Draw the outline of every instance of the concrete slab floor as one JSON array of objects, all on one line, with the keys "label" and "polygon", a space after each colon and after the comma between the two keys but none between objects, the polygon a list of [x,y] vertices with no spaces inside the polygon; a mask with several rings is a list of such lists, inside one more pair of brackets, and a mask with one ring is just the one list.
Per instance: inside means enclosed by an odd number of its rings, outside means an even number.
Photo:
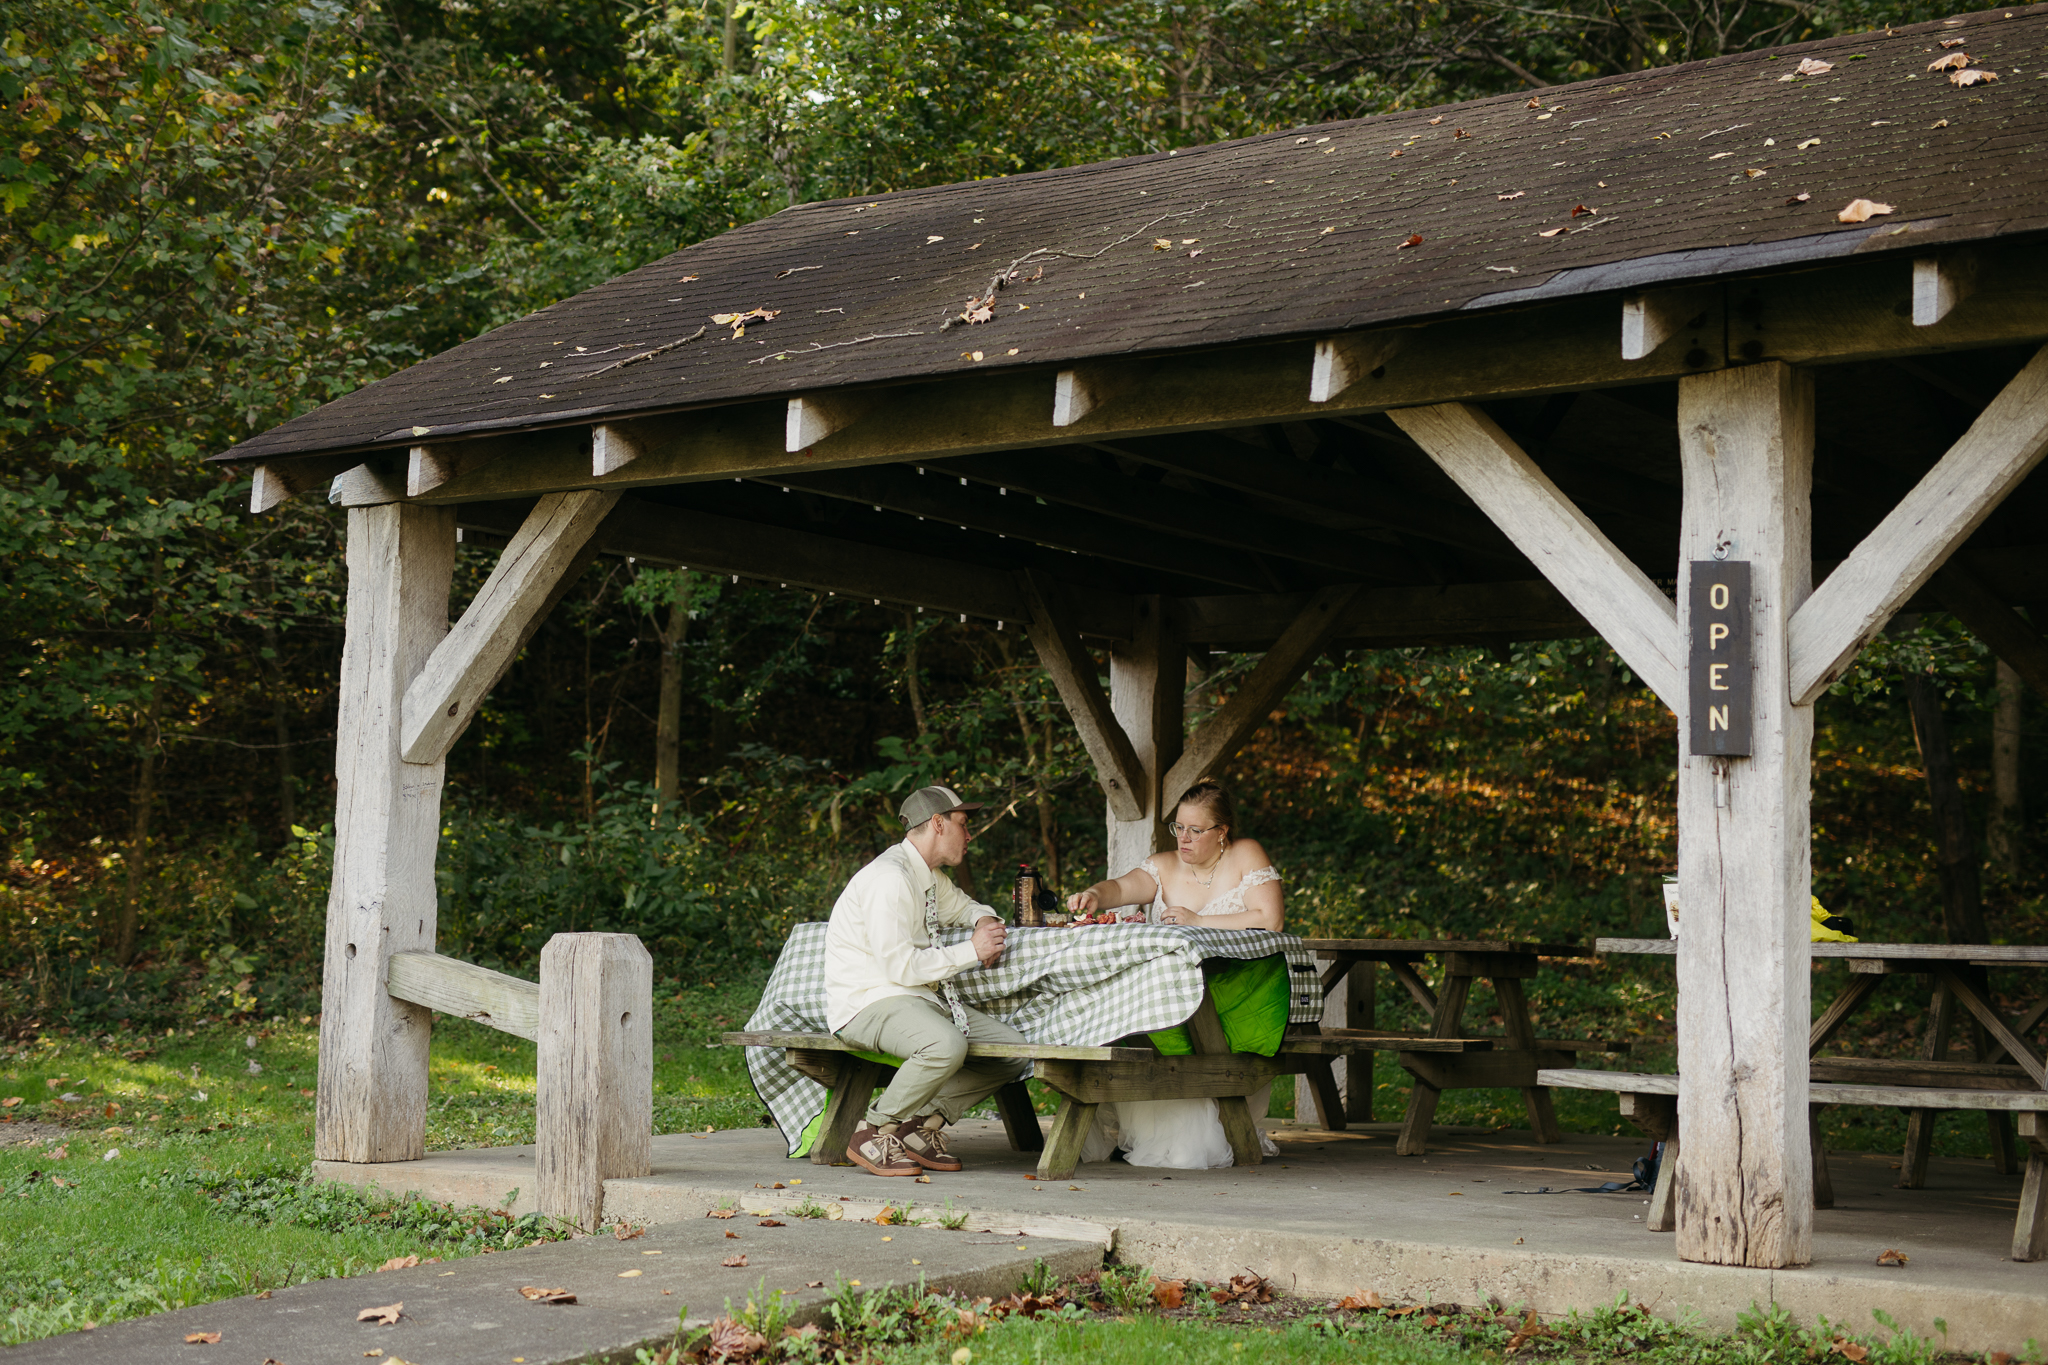
[{"label": "concrete slab floor", "polygon": [[[571,1362],[631,1360],[635,1348],[670,1341],[685,1308],[694,1326],[721,1312],[728,1297],[739,1305],[761,1285],[796,1293],[795,1326],[819,1318],[838,1275],[862,1281],[864,1289],[924,1279],[932,1290],[998,1297],[1013,1291],[1039,1258],[1066,1277],[1100,1265],[1103,1250],[1097,1243],[993,1236],[925,1227],[879,1227],[871,1223],[807,1221],[767,1230],[751,1218],[699,1219],[657,1227],[625,1242],[602,1236],[345,1279],[327,1280],[105,1326],[9,1348],[7,1365],[91,1365],[183,1359],[189,1332],[221,1333],[213,1358],[295,1365],[364,1365],[366,1351],[382,1350],[381,1365],[413,1361],[444,1365],[567,1365]],[[566,1288],[578,1296],[574,1306],[529,1302],[520,1287]],[[360,1309],[402,1303],[403,1313],[391,1327],[356,1321]],[[730,1269],[720,1262],[743,1251],[749,1265]]]},{"label": "concrete slab floor", "polygon": [[[656,1137],[652,1176],[607,1182],[606,1215],[653,1222],[700,1220],[707,1209],[736,1200],[747,1209],[785,1209],[811,1196],[838,1207],[845,1218],[872,1217],[885,1201],[970,1210],[970,1227],[1098,1240],[1126,1263],[1145,1263],[1162,1273],[1218,1279],[1248,1266],[1301,1293],[1323,1295],[1371,1288],[1391,1300],[1476,1303],[1493,1296],[1553,1315],[1627,1298],[1671,1318],[1692,1309],[1708,1327],[1728,1329],[1749,1306],[1777,1301],[1803,1323],[1820,1315],[1855,1332],[1878,1331],[1871,1310],[1883,1310],[1920,1336],[1942,1336],[1952,1349],[2019,1351],[2030,1337],[2048,1345],[2048,1264],[2007,1260],[2020,1183],[1979,1161],[1935,1160],[1925,1190],[1895,1189],[1897,1155],[1837,1153],[1831,1159],[1837,1207],[1816,1212],[1813,1264],[1780,1271],[1690,1264],[1675,1258],[1674,1236],[1644,1230],[1645,1194],[1526,1193],[1623,1179],[1648,1144],[1637,1137],[1576,1136],[1546,1147],[1524,1132],[1439,1129],[1427,1157],[1396,1157],[1393,1124],[1361,1125],[1343,1133],[1268,1124],[1283,1153],[1260,1166],[1204,1172],[1147,1170],[1113,1162],[1083,1166],[1070,1181],[1029,1180],[1033,1158],[1009,1150],[997,1122],[962,1123],[952,1144],[969,1168],[922,1185],[784,1159],[781,1137],[767,1129]],[[517,1186],[516,1210],[532,1207],[531,1147],[444,1152],[398,1166],[320,1166],[329,1177],[463,1203],[494,1204]],[[1878,1268],[1875,1258],[1888,1247],[1909,1255],[1905,1268]]]}]

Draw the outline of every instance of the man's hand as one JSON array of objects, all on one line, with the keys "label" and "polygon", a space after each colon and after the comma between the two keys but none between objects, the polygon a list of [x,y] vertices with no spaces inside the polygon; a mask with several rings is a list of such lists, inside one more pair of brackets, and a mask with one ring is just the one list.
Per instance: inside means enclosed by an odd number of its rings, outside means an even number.
[{"label": "man's hand", "polygon": [[1068,910],[1075,914],[1092,914],[1099,906],[1099,898],[1093,890],[1084,890],[1070,896],[1067,901]]},{"label": "man's hand", "polygon": [[1005,946],[1005,927],[1002,921],[992,918],[984,918],[978,922],[974,930],[972,940],[977,955],[983,968],[993,966],[1000,956]]}]

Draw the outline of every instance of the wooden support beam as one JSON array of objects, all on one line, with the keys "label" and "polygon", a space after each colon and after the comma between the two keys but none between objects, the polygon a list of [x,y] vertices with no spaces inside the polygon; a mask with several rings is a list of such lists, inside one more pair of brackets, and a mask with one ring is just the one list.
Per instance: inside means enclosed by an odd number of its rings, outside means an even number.
[{"label": "wooden support beam", "polygon": [[409,451],[406,480],[407,498],[416,498],[484,465],[504,452],[504,443],[476,441],[414,446]]},{"label": "wooden support beam", "polygon": [[[1413,588],[1368,588],[1354,597],[1334,638],[1346,645],[1438,644],[1582,637],[1595,632],[1552,584],[1539,580]],[[1177,628],[1187,642],[1217,648],[1250,649],[1268,646],[1308,602],[1308,594],[1196,597],[1179,599],[1171,604]]]},{"label": "wooden support beam", "polygon": [[1684,336],[1689,346],[1699,346],[1704,329],[1711,323],[1718,329],[1721,287],[1717,284],[1641,291],[1624,295],[1622,302],[1621,355],[1626,362],[1646,359],[1673,338]]},{"label": "wooden support beam", "polygon": [[411,950],[392,954],[387,965],[386,990],[393,998],[464,1018],[532,1041],[538,1034],[540,985],[432,951]]},{"label": "wooden support beam", "polygon": [[621,497],[617,492],[586,490],[544,496],[503,552],[481,591],[405,692],[401,751],[409,764],[441,761],[543,618],[572,571],[588,563],[586,549],[594,532]]},{"label": "wooden support beam", "polygon": [[1052,425],[1057,428],[1069,427],[1108,404],[1129,390],[1129,372],[1112,365],[1069,368],[1059,371],[1055,379]]},{"label": "wooden support beam", "polygon": [[1845,671],[1860,650],[2026,476],[2048,451],[2048,347],[2041,349],[1941,459],[1817,589],[1792,621],[1791,700],[1808,706]]},{"label": "wooden support beam", "polygon": [[346,507],[375,506],[408,501],[407,487],[409,452],[375,454],[335,475],[329,489],[329,502]]},{"label": "wooden support beam", "polygon": [[1399,353],[1417,333],[1415,328],[1396,328],[1383,330],[1343,334],[1317,340],[1312,367],[1309,400],[1315,404],[1329,404],[1342,399],[1356,387],[1371,378]]},{"label": "wooden support beam", "polygon": [[1975,292],[1977,272],[1977,257],[1973,251],[1962,249],[1939,255],[1915,258],[1912,269],[1912,320],[1915,327],[1929,327],[1943,321],[1958,304]]},{"label": "wooden support beam", "polygon": [[408,1161],[424,1155],[430,1012],[387,993],[387,962],[393,953],[434,948],[437,904],[434,874],[444,764],[405,762],[399,747],[403,695],[445,633],[455,550],[454,510],[395,504],[351,509],[348,518],[346,625],[339,687],[334,858],[325,937],[314,1150],[317,1160],[356,1162]]},{"label": "wooden support beam", "polygon": [[2034,625],[2007,605],[1961,556],[1951,558],[1930,579],[1929,587],[1941,604],[2039,694],[2048,699],[2048,643]]},{"label": "wooden support beam", "polygon": [[908,466],[878,466],[780,478],[776,484],[897,512],[1193,579],[1255,590],[1270,585],[1271,575],[1254,558],[1163,531],[1137,527],[1117,518],[1075,508],[1039,506],[1030,496],[1008,496],[980,482],[967,481],[944,465],[934,465],[921,474]]},{"label": "wooden support beam", "polygon": [[1110,703],[1115,721],[1129,741],[1142,775],[1135,816],[1110,807],[1106,841],[1107,875],[1114,877],[1129,871],[1167,843],[1165,824],[1173,812],[1167,804],[1179,793],[1165,794],[1161,781],[1181,754],[1184,741],[1185,652],[1163,598],[1146,596],[1134,598],[1133,629],[1128,644],[1113,645],[1110,656]]},{"label": "wooden support beam", "polygon": [[[1679,426],[1685,493],[1679,597],[1690,621],[1692,563],[1726,556],[1749,563],[1753,748],[1747,758],[1682,757],[1679,771],[1679,899],[1686,919],[1677,943],[1680,1128],[1686,1141],[1677,1177],[1678,1251],[1683,1260],[1755,1267],[1799,1266],[1811,1260],[1813,1188],[1808,1108],[1811,973],[1809,968],[1811,707],[1788,704],[1789,622],[1811,589],[1810,511],[1813,421],[1812,373],[1769,362],[1681,381]],[[1677,696],[1678,734],[1689,734],[1690,698]]]},{"label": "wooden support beam", "polygon": [[1146,772],[1099,681],[1096,663],[1081,644],[1066,610],[1065,592],[1041,575],[1027,572],[1018,576],[1018,586],[1029,611],[1026,620],[1033,647],[1066,706],[1094,766],[1114,821],[1134,821],[1145,817]]},{"label": "wooden support beam", "polygon": [[[599,551],[714,573],[741,576],[998,621],[1027,621],[1028,607],[1014,580],[1014,569],[994,567],[649,501],[629,496],[622,499],[592,538]],[[1074,628],[1083,636],[1101,639],[1128,638],[1131,627],[1131,598],[1097,588],[1071,606]],[[463,525],[510,537],[521,527],[529,510],[517,503],[468,504],[461,509]]]},{"label": "wooden support beam", "polygon": [[1119,475],[1084,468],[1065,457],[987,455],[949,461],[944,467],[965,476],[1166,533],[1189,536],[1209,544],[1320,566],[1358,577],[1397,583],[1418,581],[1426,576],[1410,555],[1395,545],[1272,515],[1246,506],[1242,501],[1211,498],[1158,485],[1140,486]]},{"label": "wooden support beam", "polygon": [[592,428],[591,453],[591,471],[593,478],[602,479],[619,472],[641,456],[645,447],[630,424],[601,423]]},{"label": "wooden support beam", "polygon": [[535,1182],[540,1212],[594,1233],[602,1220],[604,1180],[651,1173],[652,1077],[652,957],[635,935],[603,933],[554,934],[541,953],[536,1071]]},{"label": "wooden support beam", "polygon": [[1163,779],[1162,794],[1169,801],[1232,758],[1323,651],[1363,590],[1348,584],[1316,592],[1221,709],[1186,739],[1184,750]]},{"label": "wooden support beam", "polygon": [[1484,412],[1465,404],[1399,410],[1391,415],[1544,574],[1668,707],[1677,710],[1682,699],[1683,653],[1673,602],[1555,487],[1548,477]]},{"label": "wooden support beam", "polygon": [[310,489],[329,486],[337,476],[362,462],[358,455],[340,455],[278,460],[256,465],[251,472],[252,480],[250,514],[262,514]]},{"label": "wooden support beam", "polygon": [[785,450],[789,453],[803,452],[852,425],[877,405],[878,399],[874,392],[857,391],[827,391],[795,397],[788,400],[785,429]]}]

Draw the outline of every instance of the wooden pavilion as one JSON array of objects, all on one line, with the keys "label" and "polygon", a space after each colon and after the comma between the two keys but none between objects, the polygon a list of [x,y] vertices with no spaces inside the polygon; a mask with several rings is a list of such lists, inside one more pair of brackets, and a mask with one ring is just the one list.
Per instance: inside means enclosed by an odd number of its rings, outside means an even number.
[{"label": "wooden pavilion", "polygon": [[[1322,651],[1364,644],[1487,643],[1598,633],[1678,717],[1681,898],[1679,1254],[1698,1262],[1789,1267],[1810,1257],[1808,780],[1815,705],[1896,611],[1950,610],[2044,692],[2048,646],[2015,606],[2048,598],[2048,371],[2048,6],[2036,6],[1116,162],[787,209],[530,315],[256,437],[219,458],[254,466],[254,512],[316,487],[348,509],[350,570],[316,1143],[322,1159],[382,1163],[422,1154],[430,988],[396,996],[394,957],[434,948],[437,815],[445,755],[540,618],[593,555],[614,554],[1023,625],[1086,738],[1106,800],[1112,872],[1155,849],[1170,794],[1232,753]],[[1178,702],[1188,649],[1265,650],[1233,701],[1189,735]],[[458,532],[508,538],[491,580],[451,630],[447,595]],[[1090,646],[1109,652],[1106,693]]]}]

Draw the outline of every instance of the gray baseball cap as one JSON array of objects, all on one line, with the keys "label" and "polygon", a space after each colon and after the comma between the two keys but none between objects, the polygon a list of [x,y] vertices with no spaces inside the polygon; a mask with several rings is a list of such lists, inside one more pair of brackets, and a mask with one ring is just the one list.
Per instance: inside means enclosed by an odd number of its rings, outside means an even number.
[{"label": "gray baseball cap", "polygon": [[959,811],[977,812],[983,808],[980,803],[964,803],[957,792],[945,786],[934,785],[921,788],[911,794],[899,808],[899,813],[908,828],[913,828],[926,822],[936,815]]}]

